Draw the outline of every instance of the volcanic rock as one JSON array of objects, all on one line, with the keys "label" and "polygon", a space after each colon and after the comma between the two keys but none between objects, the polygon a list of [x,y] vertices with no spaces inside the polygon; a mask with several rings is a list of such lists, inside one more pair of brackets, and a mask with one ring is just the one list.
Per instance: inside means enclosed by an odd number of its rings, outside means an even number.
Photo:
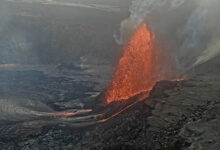
[{"label": "volcanic rock", "polygon": [[204,65],[215,69],[206,73],[206,69],[201,66],[195,70],[195,76],[182,82],[177,82],[163,81],[157,84],[153,89],[150,95],[150,97],[132,107],[132,108],[105,123],[97,125],[95,129],[85,136],[83,137],[83,141],[87,141],[86,145],[78,144],[77,149],[120,149],[167,150],[181,150],[179,149],[190,150],[194,149],[205,150],[209,149],[218,150],[220,146],[220,132],[219,128],[220,120],[220,110],[219,112],[220,104],[219,94],[220,86],[220,79],[215,66],[218,61],[214,60]]}]

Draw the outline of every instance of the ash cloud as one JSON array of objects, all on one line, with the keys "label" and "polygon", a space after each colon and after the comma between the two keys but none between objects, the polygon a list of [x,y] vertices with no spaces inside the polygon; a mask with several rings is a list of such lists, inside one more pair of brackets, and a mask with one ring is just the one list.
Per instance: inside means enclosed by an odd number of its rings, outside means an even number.
[{"label": "ash cloud", "polygon": [[124,44],[130,37],[138,26],[142,23],[148,24],[155,33],[159,43],[166,43],[165,46],[169,45],[174,55],[176,62],[177,67],[183,71],[190,69],[199,65],[217,56],[220,52],[220,28],[219,30],[220,22],[219,12],[220,8],[220,1],[216,0],[193,0],[189,1],[179,0],[133,0],[130,9],[130,16],[126,19],[121,22],[120,30],[118,35],[114,33],[114,36],[118,44]]}]

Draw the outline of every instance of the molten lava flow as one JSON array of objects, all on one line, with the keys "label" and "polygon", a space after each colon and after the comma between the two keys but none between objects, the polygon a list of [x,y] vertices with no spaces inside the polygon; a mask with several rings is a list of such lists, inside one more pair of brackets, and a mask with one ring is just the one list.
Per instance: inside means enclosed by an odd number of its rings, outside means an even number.
[{"label": "molten lava flow", "polygon": [[147,26],[145,24],[141,24],[131,39],[128,43],[124,48],[123,54],[117,66],[113,79],[112,83],[106,94],[106,99],[107,103],[110,103],[114,101],[124,100],[143,92],[150,91],[153,87],[156,81],[155,80],[153,76],[153,71],[155,67],[154,58],[154,53],[153,49],[155,42],[155,34],[151,33]]}]

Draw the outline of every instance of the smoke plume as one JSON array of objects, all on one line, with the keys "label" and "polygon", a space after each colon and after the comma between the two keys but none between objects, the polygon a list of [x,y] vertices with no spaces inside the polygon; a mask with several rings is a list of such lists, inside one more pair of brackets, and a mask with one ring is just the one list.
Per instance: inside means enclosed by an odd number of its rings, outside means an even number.
[{"label": "smoke plume", "polygon": [[122,44],[126,43],[136,29],[141,23],[145,23],[149,25],[152,30],[156,33],[156,37],[159,43],[164,44],[163,46],[168,46],[171,50],[174,55],[176,62],[177,67],[183,71],[190,69],[199,65],[217,56],[220,52],[220,28],[219,30],[220,22],[219,12],[220,8],[220,1],[216,0],[190,0],[192,1],[178,0],[133,0],[130,9],[130,16],[121,22],[120,30],[118,35],[114,33],[114,36],[118,44]]}]

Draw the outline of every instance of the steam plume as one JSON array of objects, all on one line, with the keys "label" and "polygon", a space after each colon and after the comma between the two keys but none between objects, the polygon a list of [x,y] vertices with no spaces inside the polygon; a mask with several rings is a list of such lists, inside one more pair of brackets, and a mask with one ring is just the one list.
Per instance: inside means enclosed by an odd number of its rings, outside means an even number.
[{"label": "steam plume", "polygon": [[[120,31],[120,36],[114,35],[118,44],[122,44],[127,41],[127,40],[138,26],[142,23],[149,14],[156,9],[158,9],[163,6],[169,1],[167,0],[133,0],[130,9],[130,16],[126,19],[121,22]],[[177,8],[184,3],[184,0],[173,0],[169,2],[170,6],[170,9],[174,9]]]},{"label": "steam plume", "polygon": [[120,31],[119,35],[113,34],[118,44],[123,44],[127,42],[127,41],[136,29],[142,22],[146,23],[153,29],[156,34],[157,39],[161,40],[163,44],[164,43],[171,43],[177,66],[183,71],[191,68],[201,64],[211,59],[220,54],[220,28],[219,30],[220,22],[219,12],[220,8],[220,1],[216,0],[193,0],[189,1],[181,0],[133,0],[130,9],[130,16],[121,22]]}]

